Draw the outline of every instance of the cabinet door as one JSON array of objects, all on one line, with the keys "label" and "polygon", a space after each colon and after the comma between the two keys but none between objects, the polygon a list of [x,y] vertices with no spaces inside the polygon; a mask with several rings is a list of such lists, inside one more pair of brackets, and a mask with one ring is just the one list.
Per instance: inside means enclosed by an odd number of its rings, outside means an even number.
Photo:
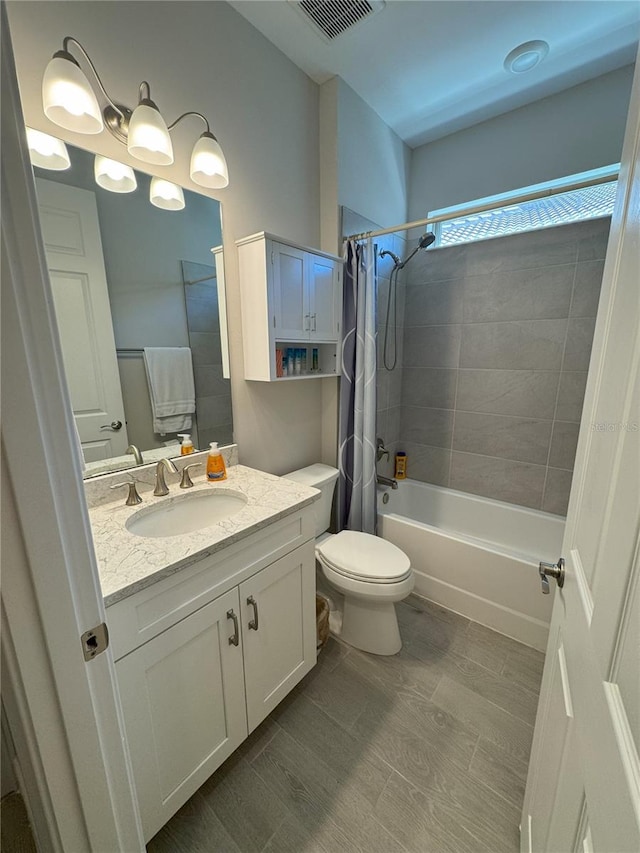
[{"label": "cabinet door", "polygon": [[240,614],[237,587],[207,605],[119,661],[116,666],[145,840],[149,840],[247,736],[242,654],[241,630],[236,631],[238,646],[229,643],[234,636],[233,620],[227,617],[228,610]]},{"label": "cabinet door", "polygon": [[273,289],[274,319],[274,338],[282,340],[299,341],[309,337],[310,313],[304,251],[278,243],[271,243],[271,260],[273,267],[272,285]]},{"label": "cabinet door", "polygon": [[342,270],[340,264],[332,260],[308,254],[310,306],[310,336],[312,340],[325,341],[338,341],[340,336],[340,327],[342,303]]},{"label": "cabinet door", "polygon": [[266,568],[240,586],[248,725],[250,732],[259,724],[316,663],[315,592],[315,563],[314,542],[310,541]]}]

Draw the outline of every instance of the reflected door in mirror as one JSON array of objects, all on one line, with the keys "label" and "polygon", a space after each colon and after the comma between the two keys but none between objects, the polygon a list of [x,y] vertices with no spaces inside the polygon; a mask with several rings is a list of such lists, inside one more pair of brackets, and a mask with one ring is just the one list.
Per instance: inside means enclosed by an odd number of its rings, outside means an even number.
[{"label": "reflected door in mirror", "polygon": [[40,216],[66,375],[76,422],[86,462],[90,462],[124,454],[128,445],[128,439],[118,369],[95,194],[89,191],[42,179],[37,179]]}]

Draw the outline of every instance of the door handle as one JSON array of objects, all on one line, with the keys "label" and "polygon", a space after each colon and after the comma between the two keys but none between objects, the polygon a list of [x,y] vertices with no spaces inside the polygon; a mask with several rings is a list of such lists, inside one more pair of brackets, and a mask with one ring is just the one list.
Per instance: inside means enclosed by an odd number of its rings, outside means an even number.
[{"label": "door handle", "polygon": [[313,327],[312,331],[316,331],[317,330],[316,317],[317,317],[316,313],[314,313],[311,315],[313,318]]},{"label": "door handle", "polygon": [[304,317],[304,331],[310,331],[310,319],[311,315],[309,314],[305,314]]},{"label": "door handle", "polygon": [[549,577],[555,578],[559,588],[563,588],[565,577],[565,560],[561,557],[556,564],[542,561],[539,564],[539,573],[541,580],[543,594],[549,594],[550,590],[549,581]]},{"label": "door handle", "polygon": [[232,608],[226,612],[227,619],[232,619],[234,626],[234,635],[228,639],[229,645],[239,646],[239,629],[238,618],[234,612]]},{"label": "door handle", "polygon": [[122,428],[122,421],[118,420],[113,420],[110,424],[102,425],[100,426],[99,430],[108,430],[117,431]]},{"label": "door handle", "polygon": [[253,607],[254,615],[253,620],[250,620],[248,624],[248,629],[258,631],[259,625],[259,617],[257,604],[253,596],[248,596],[246,604]]}]

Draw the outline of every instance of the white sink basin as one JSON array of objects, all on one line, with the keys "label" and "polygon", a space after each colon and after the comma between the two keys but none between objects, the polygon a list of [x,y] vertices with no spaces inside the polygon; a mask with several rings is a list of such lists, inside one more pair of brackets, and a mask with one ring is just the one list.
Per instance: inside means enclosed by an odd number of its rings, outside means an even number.
[{"label": "white sink basin", "polygon": [[247,505],[247,498],[241,493],[212,486],[212,491],[199,492],[166,499],[152,507],[139,510],[126,521],[125,526],[130,533],[144,537],[156,538],[178,536],[209,527],[240,512]]}]

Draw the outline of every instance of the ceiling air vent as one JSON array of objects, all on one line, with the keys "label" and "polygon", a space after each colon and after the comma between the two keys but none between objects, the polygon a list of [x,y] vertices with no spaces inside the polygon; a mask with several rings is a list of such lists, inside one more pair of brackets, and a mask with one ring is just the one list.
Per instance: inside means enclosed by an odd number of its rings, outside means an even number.
[{"label": "ceiling air vent", "polygon": [[385,5],[384,0],[293,0],[292,4],[314,25],[314,29],[319,30],[328,41],[332,41],[345,32],[382,9]]}]

